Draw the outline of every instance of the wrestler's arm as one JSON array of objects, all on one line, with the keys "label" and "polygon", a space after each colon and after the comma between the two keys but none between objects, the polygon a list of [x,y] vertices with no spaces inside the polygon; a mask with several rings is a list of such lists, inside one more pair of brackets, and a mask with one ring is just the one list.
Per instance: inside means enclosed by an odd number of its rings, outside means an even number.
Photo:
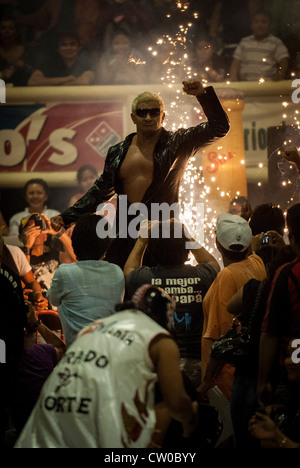
[{"label": "wrestler's arm", "polygon": [[175,138],[177,142],[178,154],[180,158],[185,159],[196,153],[199,149],[214,142],[216,139],[224,137],[230,129],[229,120],[212,86],[208,86],[203,93],[197,94],[196,97],[204,112],[207,118],[207,122],[202,122],[198,125],[184,130],[181,129],[176,132]]}]

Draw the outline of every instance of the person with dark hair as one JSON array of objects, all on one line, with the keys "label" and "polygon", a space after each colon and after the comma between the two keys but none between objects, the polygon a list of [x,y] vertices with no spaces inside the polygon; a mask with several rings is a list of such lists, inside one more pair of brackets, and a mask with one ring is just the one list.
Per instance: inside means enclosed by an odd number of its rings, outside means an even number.
[{"label": "person with dark hair", "polygon": [[77,172],[77,181],[79,188],[79,193],[73,195],[70,201],[69,206],[73,206],[93,185],[99,176],[98,171],[93,165],[87,164],[80,167]]},{"label": "person with dark hair", "polygon": [[[228,118],[212,87],[204,88],[200,81],[196,80],[183,81],[183,91],[188,95],[196,97],[208,118],[208,122],[203,122],[196,126],[171,132],[164,129],[165,111],[164,103],[160,95],[156,93],[143,92],[133,100],[131,117],[137,131],[127,136],[125,140],[111,147],[108,151],[103,173],[93,186],[74,206],[69,208],[60,215],[52,219],[54,229],[60,229],[63,225],[67,226],[77,221],[88,212],[95,212],[98,206],[107,202],[117,194],[119,207],[120,195],[125,199],[127,212],[135,204],[142,204],[149,212],[154,204],[168,203],[171,207],[172,203],[178,203],[180,184],[189,158],[201,148],[226,135],[229,130]],[[123,267],[134,244],[136,237],[130,236],[128,232],[128,226],[133,214],[128,213],[127,222],[119,223],[119,209],[117,215],[116,231],[118,235],[114,240],[107,254],[107,259]]]},{"label": "person with dark hair", "polygon": [[[52,52],[55,47],[55,39],[63,32],[70,29],[75,30],[80,42],[80,46],[84,47],[90,44],[94,36],[96,29],[97,21],[100,14],[100,6],[98,0],[45,0],[40,7],[32,12],[22,14],[18,19],[19,24],[31,31],[35,32],[35,47],[38,53]],[[21,10],[22,12],[22,5],[20,5]]]},{"label": "person with dark hair", "polygon": [[229,208],[229,213],[231,214],[238,215],[242,217],[248,222],[251,217],[252,213],[253,213],[251,204],[247,198],[242,196],[236,196],[230,201]]},{"label": "person with dark hair", "polygon": [[257,81],[262,80],[271,81],[282,80],[286,79],[289,62],[289,51],[280,38],[270,34],[271,30],[272,18],[268,11],[262,9],[255,12],[252,17],[251,25],[252,35],[244,37],[240,42],[234,52],[229,74],[232,81]]},{"label": "person with dark hair", "polygon": [[197,74],[197,76],[206,82],[222,82],[226,79],[225,75],[225,71],[226,67],[224,62],[221,57],[217,55],[213,42],[209,37],[204,34],[200,35],[193,40],[193,48],[191,51],[191,61],[190,65],[193,73]]},{"label": "person with dark hair", "polygon": [[14,448],[125,448],[129,449],[157,447],[156,429],[161,429],[157,424],[154,393],[156,381],[160,385],[163,401],[171,417],[182,424],[182,430],[185,437],[189,437],[197,426],[198,404],[187,395],[179,367],[179,350],[169,332],[150,317],[165,316],[164,325],[172,318],[174,303],[168,294],[156,286],[144,285],[135,295],[129,309],[119,311],[109,317],[99,319],[82,330],[44,386],[40,398]]},{"label": "person with dark hair", "polygon": [[276,366],[277,370],[282,364],[289,340],[296,337],[300,337],[300,230],[300,202],[287,209],[287,223],[290,245],[296,257],[295,260],[284,265],[277,270],[273,280],[262,327],[260,346],[260,355],[258,385],[258,398],[261,403],[268,403],[276,385],[276,378],[274,383],[273,366]]},{"label": "person with dark hair", "polygon": [[0,365],[0,447],[5,449],[5,435],[8,425],[8,399],[12,382],[23,351],[24,329],[26,322],[26,311],[21,282],[16,272],[5,263],[3,257],[3,250],[4,244],[2,240],[2,235],[0,230],[0,288],[1,296],[0,319],[1,324],[0,329],[1,350]]},{"label": "person with dark hair", "polygon": [[[273,262],[270,264],[267,278],[262,282],[252,279],[245,284],[232,298],[229,302],[227,308],[228,312],[237,317],[242,326],[250,326],[250,337],[251,341],[247,357],[242,364],[236,366],[235,370],[233,387],[230,402],[234,436],[235,448],[243,448],[252,446],[257,449],[257,442],[249,436],[248,425],[250,419],[254,413],[260,406],[257,399],[257,382],[259,362],[259,345],[261,332],[261,328],[267,305],[268,296],[270,292],[272,280],[278,268],[283,265],[295,259],[295,255],[289,245],[279,250]],[[257,308],[253,308],[258,300]]]},{"label": "person with dark hair", "polygon": [[[1,359],[0,372],[0,446],[7,448],[3,435],[8,428],[8,415],[14,430],[13,437],[18,435],[26,422],[37,399],[43,384],[64,353],[65,349],[64,343],[36,317],[35,311],[30,303],[25,303],[20,279],[5,256],[3,249],[4,245],[0,241],[0,288],[1,296],[0,319],[1,323],[0,330],[0,338],[5,344],[5,363]],[[46,344],[37,344],[32,347],[32,333],[36,334],[38,329]]]},{"label": "person with dark hair", "polygon": [[286,246],[284,238],[285,230],[285,217],[282,209],[270,203],[265,203],[260,205],[255,208],[249,221],[249,224],[253,234],[252,245],[252,249],[257,255],[261,257],[268,271],[269,266],[274,259],[279,250]]},{"label": "person with dark hair", "polygon": [[[122,30],[117,30],[113,36],[110,43],[105,51],[100,58],[96,72],[96,84],[103,85],[125,85],[144,84],[147,80],[147,70],[143,61],[143,57],[141,53],[134,45],[134,43],[130,35]],[[134,60],[140,60],[138,67]]]},{"label": "person with dark hair", "polygon": [[32,72],[31,62],[32,58],[20,38],[19,30],[16,18],[13,16],[6,16],[0,18],[0,70],[1,78],[4,80],[6,84],[10,84],[14,86],[27,86],[28,80]]},{"label": "person with dark hair", "polygon": [[249,222],[250,227],[252,231],[253,237],[262,233],[265,233],[270,230],[275,231],[282,236],[284,235],[285,223],[285,218],[282,209],[276,206],[272,203],[263,203],[263,204],[256,206],[253,212]]},{"label": "person with dark hair", "polygon": [[35,68],[28,81],[28,86],[60,86],[89,85],[94,83],[95,75],[92,64],[88,56],[80,52],[80,44],[79,37],[72,31],[65,31],[58,37],[58,43],[57,54],[45,55],[36,63]]},{"label": "person with dark hair", "polygon": [[20,279],[24,286],[23,291],[24,297],[30,294],[30,299],[34,306],[41,309],[45,308],[47,304],[47,300],[43,296],[42,288],[40,284],[36,279],[33,272],[32,268],[25,255],[23,251],[19,247],[5,244],[2,238],[1,231],[0,233],[0,237],[2,244],[2,260],[5,264],[11,268]]},{"label": "person with dark hair", "polygon": [[115,305],[123,300],[125,289],[125,282],[122,270],[116,265],[105,261],[105,255],[111,239],[98,237],[97,226],[102,219],[100,215],[87,215],[76,224],[72,236],[73,249],[78,261],[76,263],[60,265],[53,277],[50,289],[47,294],[50,303],[57,307],[62,325],[67,347],[71,345],[79,331],[90,323],[102,317],[107,317],[114,312]]},{"label": "person with dark hair", "polygon": [[262,260],[256,255],[251,252],[252,231],[247,221],[242,217],[226,213],[218,216],[216,231],[216,245],[222,256],[224,267],[217,276],[206,295],[203,302],[204,324],[202,338],[202,383],[198,391],[205,397],[208,390],[214,386],[217,385],[225,397],[230,400],[231,393],[234,376],[234,367],[227,363],[216,378],[211,371],[210,366],[210,351],[214,341],[227,332],[232,327],[232,316],[227,310],[227,304],[237,291],[252,278],[262,281],[266,276],[266,270]]},{"label": "person with dark hair", "polygon": [[[19,238],[23,243],[24,246],[23,251],[36,279],[41,287],[44,297],[46,297],[46,293],[50,286],[54,274],[60,263],[72,263],[77,260],[72,247],[70,238],[64,229],[59,232],[53,230],[49,218],[44,214],[32,213],[21,220],[19,228]],[[52,243],[47,244],[48,236],[50,236]],[[55,241],[57,244],[57,248],[55,248]],[[52,308],[50,303],[49,307]]]},{"label": "person with dark hair", "polygon": [[[152,229],[158,229],[155,235],[151,236],[151,223],[149,237],[139,237],[124,267],[124,273],[129,296],[139,287],[146,283],[158,285],[175,298],[176,302],[176,310],[174,316],[173,333],[180,350],[181,366],[197,389],[201,381],[201,341],[203,326],[203,316],[202,305],[204,297],[220,269],[219,265],[215,258],[204,248],[187,236],[186,229],[183,224],[175,219],[152,225]],[[143,258],[146,248],[156,267],[142,266]],[[191,253],[195,257],[196,265],[187,264]]]},{"label": "person with dark hair", "polygon": [[44,179],[34,178],[27,181],[23,189],[24,195],[25,200],[28,205],[25,210],[17,213],[10,218],[9,223],[9,236],[18,236],[21,219],[27,217],[31,213],[43,213],[49,218],[58,215],[58,210],[49,209],[46,205],[49,195],[49,187],[47,183]]}]

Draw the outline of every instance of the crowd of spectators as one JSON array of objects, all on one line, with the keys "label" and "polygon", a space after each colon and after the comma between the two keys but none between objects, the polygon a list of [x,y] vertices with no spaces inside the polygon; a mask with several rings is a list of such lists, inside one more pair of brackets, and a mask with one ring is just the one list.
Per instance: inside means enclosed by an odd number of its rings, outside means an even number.
[{"label": "crowd of spectators", "polygon": [[289,0],[288,5],[282,0],[249,0],[245,2],[229,0],[202,2],[191,0],[187,2],[178,2],[167,0],[156,0],[152,2],[140,0],[41,0],[36,2],[22,1],[1,1],[0,6],[0,71],[2,79],[14,86],[107,85],[152,83],[159,82],[169,74],[176,77],[192,74],[208,82],[221,82],[229,79],[243,81],[271,80],[288,79],[297,75],[300,46],[299,0]]},{"label": "crowd of spectators", "polygon": [[[73,414],[77,399],[64,389],[62,398],[47,396],[47,386],[55,388],[54,395],[70,382],[70,364],[92,363],[97,354],[90,349],[96,336],[111,354],[115,345],[103,338],[106,333],[127,347],[148,333],[158,332],[162,338],[171,334],[175,342],[160,344],[159,358],[163,364],[156,369],[161,388],[155,391],[156,427],[160,429],[150,443],[175,449],[174,440],[182,441],[181,430],[187,432],[186,441],[195,448],[205,446],[214,447],[224,426],[232,423],[232,433],[218,448],[272,448],[299,447],[299,399],[300,365],[295,344],[300,343],[299,233],[300,203],[295,203],[285,213],[271,202],[244,209],[247,200],[238,200],[240,209],[232,214],[233,202],[227,212],[218,216],[215,234],[216,246],[222,256],[222,264],[210,253],[192,239],[184,224],[177,220],[154,221],[141,224],[138,237],[123,269],[104,258],[111,239],[97,237],[97,225],[104,220],[99,214],[87,214],[75,224],[69,233],[63,228],[58,233],[53,229],[45,213],[48,190],[43,181],[35,178],[26,184],[28,207],[24,217],[19,219],[20,248],[6,244],[0,230],[0,276],[2,300],[0,338],[8,344],[8,356],[12,357],[5,368],[5,387],[1,389],[1,444],[6,448],[13,447],[22,432],[17,447],[37,446],[41,443],[66,446],[97,445],[99,441],[94,430],[89,434],[77,433],[75,441],[60,440],[59,433],[52,431],[49,439],[51,425],[69,408],[70,418],[64,429],[64,438],[74,435]],[[257,297],[259,301],[251,329],[251,347],[245,363],[237,366],[224,362],[219,363],[209,354],[214,342],[231,328],[233,315],[244,325],[248,323]],[[50,280],[50,288],[44,295],[34,266],[37,253],[45,257],[44,243],[48,237],[62,239],[70,257],[61,258]],[[62,333],[61,337],[44,323],[42,311],[56,307]],[[231,409],[226,417],[220,407],[214,408],[211,392],[217,388]],[[176,380],[184,408],[178,409],[177,404],[165,399]],[[300,171],[300,156],[297,148],[288,148],[284,157]],[[88,414],[88,399],[80,400],[76,424],[86,424],[79,416]],[[107,443],[118,439],[118,429],[108,424]],[[118,394],[115,377],[106,375],[103,382],[111,382],[116,400]],[[82,390],[85,395],[85,386],[92,388],[94,370],[86,376]],[[46,414],[37,403],[44,385]],[[147,359],[131,379],[149,370]],[[99,369],[107,366],[103,354],[95,364]],[[60,257],[51,243],[47,255]],[[124,352],[124,364],[130,376],[131,368]],[[30,192],[34,189],[41,192],[35,199]],[[39,224],[36,214],[41,214],[43,222]],[[114,349],[119,360],[121,350]],[[189,263],[192,254],[196,263]],[[105,420],[102,414],[99,424]]]}]

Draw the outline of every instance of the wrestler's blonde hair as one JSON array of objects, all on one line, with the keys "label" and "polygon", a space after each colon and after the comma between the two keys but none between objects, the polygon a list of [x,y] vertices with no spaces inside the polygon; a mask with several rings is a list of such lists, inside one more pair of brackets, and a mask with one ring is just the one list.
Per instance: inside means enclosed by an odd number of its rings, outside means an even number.
[{"label": "wrestler's blonde hair", "polygon": [[132,104],[132,113],[135,113],[138,103],[144,101],[154,101],[158,103],[161,110],[164,111],[165,109],[164,101],[163,100],[159,94],[150,92],[144,92],[136,97]]}]

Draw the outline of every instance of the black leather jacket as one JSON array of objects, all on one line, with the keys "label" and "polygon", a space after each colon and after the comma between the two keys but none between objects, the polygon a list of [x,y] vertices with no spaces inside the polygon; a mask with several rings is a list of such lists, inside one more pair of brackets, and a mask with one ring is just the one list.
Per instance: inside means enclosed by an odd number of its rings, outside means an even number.
[{"label": "black leather jacket", "polygon": [[[226,135],[229,130],[229,121],[212,87],[207,87],[205,93],[197,98],[207,118],[207,122],[201,123],[197,126],[172,132],[162,129],[160,137],[155,147],[153,157],[154,163],[153,180],[141,201],[149,208],[151,203],[166,203],[170,205],[178,201],[179,189],[186,166],[190,157],[197,153],[199,149]],[[102,174],[92,187],[74,206],[69,208],[61,214],[65,225],[69,225],[88,213],[92,213],[96,211],[99,204],[110,200],[115,194],[126,195],[118,178],[118,172],[125,158],[135,134],[131,134],[122,141],[109,149]]]}]

